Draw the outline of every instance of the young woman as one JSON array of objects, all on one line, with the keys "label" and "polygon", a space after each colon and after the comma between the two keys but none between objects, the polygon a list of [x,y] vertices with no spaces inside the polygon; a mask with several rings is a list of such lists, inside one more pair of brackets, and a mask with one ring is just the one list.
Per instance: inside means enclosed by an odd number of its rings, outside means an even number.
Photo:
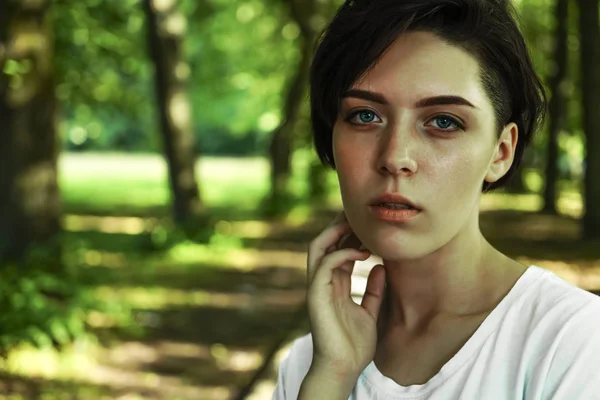
[{"label": "young woman", "polygon": [[[274,399],[529,399],[600,399],[600,298],[569,284],[540,267],[522,265],[495,250],[480,233],[478,219],[481,192],[501,187],[514,173],[546,107],[543,88],[532,67],[531,61],[507,0],[347,0],[333,20],[316,50],[311,76],[311,105],[315,144],[321,159],[337,170],[345,211],[309,245],[307,300],[312,333],[296,341],[280,368]],[[349,293],[354,262],[367,259],[373,253],[384,261],[371,270],[362,304],[354,304]]]}]

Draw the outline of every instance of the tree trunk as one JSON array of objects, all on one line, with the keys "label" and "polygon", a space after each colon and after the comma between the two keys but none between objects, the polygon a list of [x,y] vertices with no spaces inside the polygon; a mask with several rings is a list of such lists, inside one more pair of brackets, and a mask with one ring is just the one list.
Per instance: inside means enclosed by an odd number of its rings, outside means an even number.
[{"label": "tree trunk", "polygon": [[550,79],[550,84],[551,98],[549,106],[549,132],[547,152],[547,160],[545,172],[544,205],[542,212],[552,214],[557,214],[557,202],[558,160],[559,153],[558,138],[560,132],[563,128],[566,119],[567,107],[566,99],[564,93],[565,82],[567,78],[568,58],[568,50],[567,46],[568,34],[568,0],[556,0],[555,11],[554,13],[556,21],[554,36],[555,44],[554,53],[552,58],[556,64],[552,75]]},{"label": "tree trunk", "polygon": [[288,197],[288,186],[291,173],[291,160],[293,148],[293,133],[295,124],[299,116],[306,89],[313,51],[313,45],[317,34],[311,25],[310,20],[315,11],[315,5],[313,0],[291,0],[289,4],[291,15],[300,28],[301,36],[301,51],[299,63],[290,84],[285,100],[283,112],[283,122],[273,133],[270,146],[271,178],[270,207],[272,211],[284,211],[287,206],[286,201]]},{"label": "tree trunk", "polygon": [[582,94],[583,114],[583,125],[587,142],[586,147],[587,154],[585,162],[585,184],[583,228],[585,238],[600,238],[600,177],[600,120],[598,116],[598,103],[600,99],[600,43],[599,0],[579,0],[580,10],[579,14],[580,24]]},{"label": "tree trunk", "polygon": [[143,5],[147,23],[148,48],[154,67],[156,98],[160,120],[160,130],[163,141],[164,151],[168,166],[170,187],[172,195],[173,217],[176,223],[181,226],[192,220],[203,212],[202,205],[195,175],[195,164],[196,160],[194,140],[191,124],[191,108],[186,91],[186,85],[190,69],[183,59],[182,50],[182,42],[186,27],[186,21],[182,14],[177,11],[178,0],[159,1],[155,0],[144,0]]},{"label": "tree trunk", "polygon": [[21,262],[33,250],[43,250],[45,269],[59,268],[60,252],[59,238],[60,228],[60,198],[57,180],[57,162],[59,146],[56,130],[56,106],[52,66],[53,57],[52,32],[48,14],[50,1],[23,2],[0,0],[0,248],[0,262]]}]

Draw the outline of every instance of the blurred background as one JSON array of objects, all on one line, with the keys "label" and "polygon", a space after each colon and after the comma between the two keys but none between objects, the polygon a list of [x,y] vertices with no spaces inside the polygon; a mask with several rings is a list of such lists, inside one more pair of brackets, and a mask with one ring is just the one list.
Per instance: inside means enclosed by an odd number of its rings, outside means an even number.
[{"label": "blurred background", "polygon": [[[311,148],[306,82],[315,40],[341,2],[337,0],[0,0],[0,399],[271,399],[278,363],[292,340],[308,331],[304,309],[305,251],[308,243],[342,207],[334,174],[319,164]],[[523,263],[541,265],[586,290],[600,292],[600,121],[597,114],[600,101],[599,0],[513,0],[538,70],[551,96],[549,119],[526,155],[521,173],[508,189],[483,196],[481,226],[491,243]],[[369,262],[356,269],[353,291],[360,298]]]}]

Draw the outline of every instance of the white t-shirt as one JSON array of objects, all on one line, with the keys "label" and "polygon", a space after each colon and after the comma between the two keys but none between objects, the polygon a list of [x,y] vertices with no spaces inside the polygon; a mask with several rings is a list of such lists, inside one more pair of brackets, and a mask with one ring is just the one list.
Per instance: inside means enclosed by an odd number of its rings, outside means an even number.
[{"label": "white t-shirt", "polygon": [[[531,265],[519,279],[511,290],[489,315],[454,357],[447,362],[435,376],[423,385],[401,386],[381,373],[372,361],[362,373],[353,390],[350,400],[384,399],[427,400],[494,400],[515,399],[538,400],[589,400],[600,399],[600,298],[565,281],[550,271]],[[297,399],[300,387],[312,361],[312,338],[310,334],[296,340],[287,356],[280,364],[278,380],[273,399],[280,400]]]}]

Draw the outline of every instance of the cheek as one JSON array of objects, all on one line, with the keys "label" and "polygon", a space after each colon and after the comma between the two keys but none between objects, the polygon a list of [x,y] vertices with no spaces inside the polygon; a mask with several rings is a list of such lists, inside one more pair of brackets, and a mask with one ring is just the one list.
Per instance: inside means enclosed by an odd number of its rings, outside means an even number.
[{"label": "cheek", "polygon": [[466,145],[460,146],[447,153],[442,157],[433,157],[429,159],[429,179],[433,187],[441,189],[439,193],[444,193],[444,202],[448,202],[457,201],[461,202],[466,199],[480,194],[487,168],[488,161],[486,157],[487,151],[478,146]]},{"label": "cheek", "polygon": [[365,147],[365,143],[361,143],[348,137],[340,138],[341,134],[334,132],[333,141],[333,153],[338,177],[342,190],[351,189],[349,186],[356,185],[363,180],[360,178],[368,173],[368,151]]}]

